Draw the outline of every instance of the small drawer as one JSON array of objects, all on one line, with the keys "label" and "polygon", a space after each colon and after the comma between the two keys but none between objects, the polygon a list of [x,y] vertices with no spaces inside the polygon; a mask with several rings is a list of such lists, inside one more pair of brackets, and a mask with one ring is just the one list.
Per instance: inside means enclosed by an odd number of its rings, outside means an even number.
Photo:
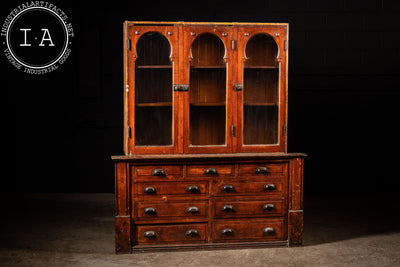
[{"label": "small drawer", "polygon": [[241,177],[245,176],[248,177],[260,177],[277,176],[281,177],[282,176],[286,176],[287,174],[287,164],[285,163],[260,163],[258,164],[239,164],[238,169],[238,176]]},{"label": "small drawer", "polygon": [[221,177],[234,176],[235,172],[234,165],[191,165],[187,166],[187,176],[190,177]]},{"label": "small drawer", "polygon": [[175,195],[187,195],[185,196],[194,195],[192,196],[201,195],[203,196],[208,195],[208,181],[194,181],[174,182],[139,182],[135,183],[135,192],[136,196],[152,196]]},{"label": "small drawer", "polygon": [[135,216],[138,220],[143,219],[161,219],[177,217],[192,218],[208,218],[208,202],[202,202],[180,203],[174,203],[164,202],[162,203],[137,203],[135,209]]},{"label": "small drawer", "polygon": [[136,166],[134,169],[134,173],[136,178],[150,178],[148,177],[157,178],[182,178],[183,176],[182,166],[178,165],[169,165],[165,166]]},{"label": "small drawer", "polygon": [[234,221],[225,221],[217,222],[219,221],[213,223],[213,238],[214,242],[223,242],[246,241],[275,241],[284,240],[286,235],[284,230],[285,220],[264,220],[260,221],[252,220],[236,220]]},{"label": "small drawer", "polygon": [[284,182],[278,180],[272,179],[256,179],[250,180],[230,180],[214,181],[213,190],[213,195],[220,196],[252,195],[284,195],[285,189]]},{"label": "small drawer", "polygon": [[213,215],[217,218],[226,218],[249,217],[259,217],[278,216],[282,216],[285,214],[284,203],[284,199],[274,198],[269,199],[248,201],[246,200],[237,200],[235,199],[231,200],[215,201],[213,204]]},{"label": "small drawer", "polygon": [[160,244],[193,243],[204,243],[206,240],[206,224],[185,224],[183,225],[158,225],[148,226],[150,225],[137,226],[135,233],[136,235],[136,240],[138,245],[153,244]]}]

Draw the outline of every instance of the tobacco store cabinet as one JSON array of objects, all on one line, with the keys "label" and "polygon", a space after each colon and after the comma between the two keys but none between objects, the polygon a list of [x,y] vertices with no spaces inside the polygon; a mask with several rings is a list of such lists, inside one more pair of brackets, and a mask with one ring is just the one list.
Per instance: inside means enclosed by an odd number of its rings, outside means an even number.
[{"label": "tobacco store cabinet", "polygon": [[304,153],[287,153],[287,81],[288,59],[288,23],[203,23],[171,22],[134,22],[126,21],[124,25],[124,155],[111,157],[115,162],[116,230],[116,253],[172,250],[257,247],[301,245],[303,221],[302,194]]}]

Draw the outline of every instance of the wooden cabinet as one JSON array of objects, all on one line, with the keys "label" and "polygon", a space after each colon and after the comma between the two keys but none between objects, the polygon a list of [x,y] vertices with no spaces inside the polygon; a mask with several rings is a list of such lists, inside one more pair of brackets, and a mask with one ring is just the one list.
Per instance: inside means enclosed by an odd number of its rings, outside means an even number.
[{"label": "wooden cabinet", "polygon": [[176,22],[124,22],[124,156],[112,156],[115,163],[116,217],[116,253],[136,251],[236,247],[251,247],[301,244],[302,226],[302,182],[304,154],[286,152],[287,113],[288,23],[198,23]]}]

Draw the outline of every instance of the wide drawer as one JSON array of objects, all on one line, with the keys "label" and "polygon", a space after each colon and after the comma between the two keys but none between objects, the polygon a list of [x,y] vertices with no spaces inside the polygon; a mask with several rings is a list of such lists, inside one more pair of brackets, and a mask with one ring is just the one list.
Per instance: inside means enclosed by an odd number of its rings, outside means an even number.
[{"label": "wide drawer", "polygon": [[233,221],[225,221],[217,222],[219,221],[213,223],[213,242],[224,242],[247,241],[273,241],[284,240],[286,235],[284,230],[285,220],[255,220],[237,220]]},{"label": "wide drawer", "polygon": [[155,178],[159,177],[168,178],[182,178],[183,176],[183,167],[180,165],[164,165],[160,166],[135,166],[133,172],[132,172],[136,178],[147,178],[151,177]]},{"label": "wide drawer", "polygon": [[166,202],[164,203],[137,203],[135,206],[135,216],[137,220],[144,219],[152,219],[150,218],[158,219],[178,217],[185,217],[185,219],[192,218],[208,218],[208,202],[195,202],[187,203],[189,202],[181,203],[170,203]]},{"label": "wide drawer", "polygon": [[234,169],[235,171],[234,165],[226,164],[223,164],[219,165],[188,165],[187,168],[187,176],[190,177],[221,177],[234,176],[235,172]]},{"label": "wide drawer", "polygon": [[213,202],[213,216],[216,218],[225,218],[248,217],[256,217],[279,216],[283,216],[285,213],[284,202],[284,198],[270,198],[272,199],[258,200],[238,200],[234,199],[230,200],[225,200],[221,201],[217,200]]},{"label": "wide drawer", "polygon": [[273,195],[283,195],[285,192],[285,184],[283,181],[274,179],[251,179],[235,180],[231,179],[229,180],[215,180],[213,187],[213,195],[220,196],[225,196],[248,195],[266,195],[264,196]]},{"label": "wide drawer", "polygon": [[182,225],[150,225],[137,226],[135,233],[136,235],[136,240],[138,245],[149,244],[162,244],[169,243],[167,244],[186,243],[204,243],[206,240],[206,224],[184,224]]},{"label": "wide drawer", "polygon": [[258,163],[256,164],[239,164],[238,167],[238,175],[239,177],[244,176],[249,177],[258,177],[279,176],[286,176],[287,174],[287,164],[285,163]]},{"label": "wide drawer", "polygon": [[166,182],[160,182],[139,182],[135,183],[135,194],[138,196],[150,196],[171,195],[208,195],[208,181],[196,181]]}]

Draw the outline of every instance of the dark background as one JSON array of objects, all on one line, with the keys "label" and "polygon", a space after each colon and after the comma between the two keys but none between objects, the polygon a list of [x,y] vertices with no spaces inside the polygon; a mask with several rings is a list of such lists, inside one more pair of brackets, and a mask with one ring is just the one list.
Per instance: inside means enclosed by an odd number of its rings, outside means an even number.
[{"label": "dark background", "polygon": [[[28,75],[12,66],[2,52],[0,56],[2,99],[2,151],[4,155],[1,192],[114,192],[114,184],[112,155],[123,155],[123,102],[122,25],[124,20],[175,21],[290,22],[289,57],[289,99],[288,152],[303,152],[308,154],[305,163],[305,194],[397,194],[400,183],[397,152],[400,144],[398,130],[398,102],[400,98],[400,44],[400,2],[396,0],[304,0],[227,1],[210,0],[206,1],[123,1],[49,1],[62,9],[69,17],[74,29],[70,56],[64,65],[54,72],[43,75]],[[2,23],[11,10],[25,1],[9,1],[2,4],[0,18]]]}]

